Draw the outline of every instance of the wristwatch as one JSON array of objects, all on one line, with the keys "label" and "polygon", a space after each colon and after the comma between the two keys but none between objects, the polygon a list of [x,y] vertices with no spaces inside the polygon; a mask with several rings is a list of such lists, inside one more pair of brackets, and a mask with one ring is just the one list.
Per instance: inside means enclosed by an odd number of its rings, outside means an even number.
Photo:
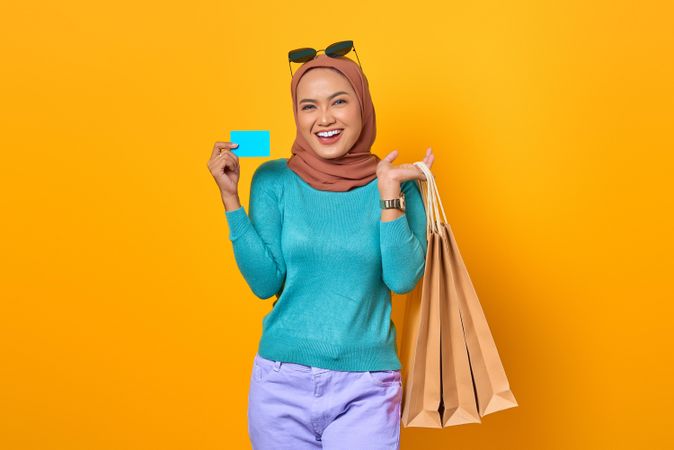
[{"label": "wristwatch", "polygon": [[399,209],[405,212],[405,195],[402,191],[399,198],[392,199],[380,200],[380,207],[383,209]]}]

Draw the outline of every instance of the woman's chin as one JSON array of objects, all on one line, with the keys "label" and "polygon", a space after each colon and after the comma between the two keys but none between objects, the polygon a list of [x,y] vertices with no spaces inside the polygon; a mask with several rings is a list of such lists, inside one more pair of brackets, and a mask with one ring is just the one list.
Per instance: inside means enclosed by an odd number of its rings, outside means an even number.
[{"label": "woman's chin", "polygon": [[324,159],[333,159],[338,158],[349,152],[342,147],[332,148],[324,146],[319,147],[321,148],[312,147],[317,155]]}]

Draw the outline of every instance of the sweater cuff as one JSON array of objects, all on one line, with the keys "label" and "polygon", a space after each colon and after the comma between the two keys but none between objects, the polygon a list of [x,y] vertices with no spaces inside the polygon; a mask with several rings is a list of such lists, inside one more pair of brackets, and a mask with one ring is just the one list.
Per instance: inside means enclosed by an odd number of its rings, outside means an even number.
[{"label": "sweater cuff", "polygon": [[252,226],[249,218],[243,206],[239,208],[231,211],[225,210],[225,214],[229,225],[229,240],[234,241],[245,234]]},{"label": "sweater cuff", "polygon": [[383,245],[398,245],[402,241],[406,241],[413,234],[408,222],[406,213],[404,213],[396,219],[389,221],[380,221],[380,237]]}]

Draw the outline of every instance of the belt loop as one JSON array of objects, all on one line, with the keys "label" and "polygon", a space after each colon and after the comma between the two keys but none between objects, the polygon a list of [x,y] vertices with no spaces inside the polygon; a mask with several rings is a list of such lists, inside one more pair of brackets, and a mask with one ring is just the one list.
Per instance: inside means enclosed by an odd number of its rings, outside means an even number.
[{"label": "belt loop", "polygon": [[282,362],[280,361],[275,361],[274,364],[274,370],[278,372],[279,371],[282,364]]}]

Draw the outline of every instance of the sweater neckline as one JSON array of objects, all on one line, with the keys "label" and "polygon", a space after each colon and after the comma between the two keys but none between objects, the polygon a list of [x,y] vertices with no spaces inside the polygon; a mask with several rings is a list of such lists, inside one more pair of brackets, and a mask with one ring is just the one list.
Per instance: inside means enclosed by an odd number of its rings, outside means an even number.
[{"label": "sweater neckline", "polygon": [[300,184],[310,191],[317,193],[324,194],[343,194],[356,193],[370,188],[377,183],[378,178],[376,177],[371,181],[364,185],[356,187],[348,191],[330,191],[317,189],[312,186],[308,183],[301,177],[291,169],[287,165],[287,158],[283,158],[284,164],[286,171],[290,172],[293,177],[298,180]]}]

